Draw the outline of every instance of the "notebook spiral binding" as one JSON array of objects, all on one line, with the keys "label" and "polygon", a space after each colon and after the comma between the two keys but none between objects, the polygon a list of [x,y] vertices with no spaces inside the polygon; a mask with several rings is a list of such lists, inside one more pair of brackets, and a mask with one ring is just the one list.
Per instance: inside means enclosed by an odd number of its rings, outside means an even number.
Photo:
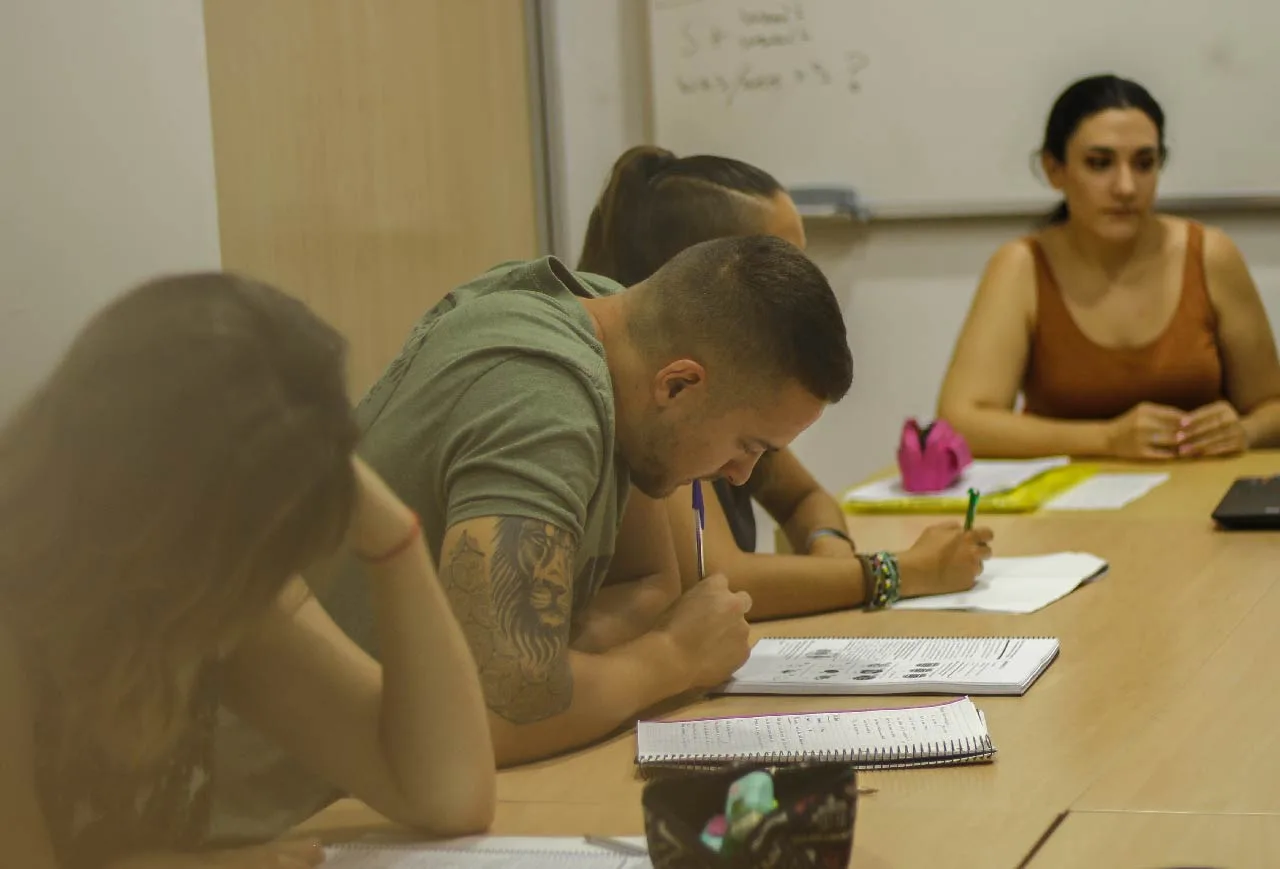
[{"label": "notebook spiral binding", "polygon": [[[988,637],[942,636],[884,637],[859,637],[853,638],[846,636],[780,636],[765,638],[774,641],[818,640],[823,641],[847,641],[851,640],[873,642],[912,641],[979,641],[992,639]],[[1052,640],[1056,638],[1047,636],[1014,636],[1000,639],[1027,640]]]},{"label": "notebook spiral binding", "polygon": [[676,754],[654,755],[638,759],[641,766],[699,769],[710,768],[730,763],[791,763],[807,761],[848,763],[860,769],[887,769],[905,766],[922,767],[986,761],[997,753],[989,734],[976,738],[951,740],[910,747],[904,750],[875,748],[869,751],[861,750],[806,752],[746,752],[723,758],[710,755],[684,755]]}]

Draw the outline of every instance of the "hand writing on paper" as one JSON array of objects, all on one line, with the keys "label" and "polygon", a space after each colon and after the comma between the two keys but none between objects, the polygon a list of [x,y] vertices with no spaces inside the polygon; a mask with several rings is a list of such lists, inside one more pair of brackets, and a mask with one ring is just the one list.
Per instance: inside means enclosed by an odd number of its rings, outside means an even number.
[{"label": "hand writing on paper", "polygon": [[926,529],[913,546],[898,557],[901,577],[901,593],[903,597],[921,596],[965,591],[973,587],[976,579],[982,572],[983,562],[991,556],[990,543],[994,536],[989,528],[974,528],[966,532],[960,523],[951,522],[933,525]]},{"label": "hand writing on paper", "polygon": [[690,675],[690,683],[697,688],[707,688],[720,684],[745,662],[750,653],[749,630],[745,617],[751,606],[751,597],[745,592],[733,592],[722,574],[715,574],[699,582],[681,596],[659,621],[659,630],[668,636]]},{"label": "hand writing on paper", "polygon": [[1249,446],[1247,433],[1234,407],[1227,401],[1220,401],[1200,408],[1182,419],[1176,435],[1178,456],[1187,458],[1232,455],[1245,451]]}]

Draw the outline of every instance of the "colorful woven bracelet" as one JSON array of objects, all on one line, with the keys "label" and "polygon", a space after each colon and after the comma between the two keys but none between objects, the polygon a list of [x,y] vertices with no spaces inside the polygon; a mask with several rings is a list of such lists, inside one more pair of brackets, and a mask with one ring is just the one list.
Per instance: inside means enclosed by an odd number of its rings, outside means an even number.
[{"label": "colorful woven bracelet", "polygon": [[896,557],[889,552],[878,552],[871,555],[859,556],[863,568],[866,592],[864,606],[868,610],[878,610],[886,608],[900,598],[900,576]]}]

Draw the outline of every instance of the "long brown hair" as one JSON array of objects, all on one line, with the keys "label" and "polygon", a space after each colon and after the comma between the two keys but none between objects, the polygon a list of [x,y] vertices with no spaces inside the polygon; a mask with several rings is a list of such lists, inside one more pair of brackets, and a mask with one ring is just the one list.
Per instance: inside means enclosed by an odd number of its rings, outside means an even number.
[{"label": "long brown hair", "polygon": [[51,376],[0,432],[0,615],[30,662],[40,696],[56,698],[66,739],[89,745],[125,768],[139,768],[159,758],[186,726],[192,675],[266,611],[292,575],[341,541],[354,500],[354,474],[349,460],[357,437],[344,382],[344,344],[340,336],[298,301],[265,284],[224,273],[159,278],[130,291],[100,312],[81,332]]},{"label": "long brown hair", "polygon": [[784,190],[777,180],[762,170],[741,161],[714,155],[696,155],[680,158],[667,150],[650,145],[630,148],[617,160],[589,221],[578,269],[610,277],[627,287],[646,279],[677,254],[695,244],[723,237],[753,234],[761,229],[764,219],[761,200],[768,200]]}]

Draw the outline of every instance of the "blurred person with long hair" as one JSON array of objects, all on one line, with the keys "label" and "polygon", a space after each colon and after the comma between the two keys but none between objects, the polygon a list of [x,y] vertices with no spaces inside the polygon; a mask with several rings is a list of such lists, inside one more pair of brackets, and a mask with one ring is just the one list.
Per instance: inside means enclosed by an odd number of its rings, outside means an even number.
[{"label": "blurred person with long hair", "polygon": [[[445,835],[487,827],[494,806],[494,761],[477,670],[428,559],[417,519],[354,454],[357,434],[344,382],[344,343],[338,334],[295,299],[256,281],[213,272],[164,278],[142,285],[111,303],[84,328],[52,374],[0,433],[0,746],[0,821],[7,860],[26,869],[110,869],[302,867],[324,861],[315,842],[274,843],[220,851],[203,850],[210,803],[214,721],[220,703],[276,740],[310,769],[394,819]],[[344,545],[365,560],[383,651],[380,666],[341,633],[310,594],[299,572]]]}]

